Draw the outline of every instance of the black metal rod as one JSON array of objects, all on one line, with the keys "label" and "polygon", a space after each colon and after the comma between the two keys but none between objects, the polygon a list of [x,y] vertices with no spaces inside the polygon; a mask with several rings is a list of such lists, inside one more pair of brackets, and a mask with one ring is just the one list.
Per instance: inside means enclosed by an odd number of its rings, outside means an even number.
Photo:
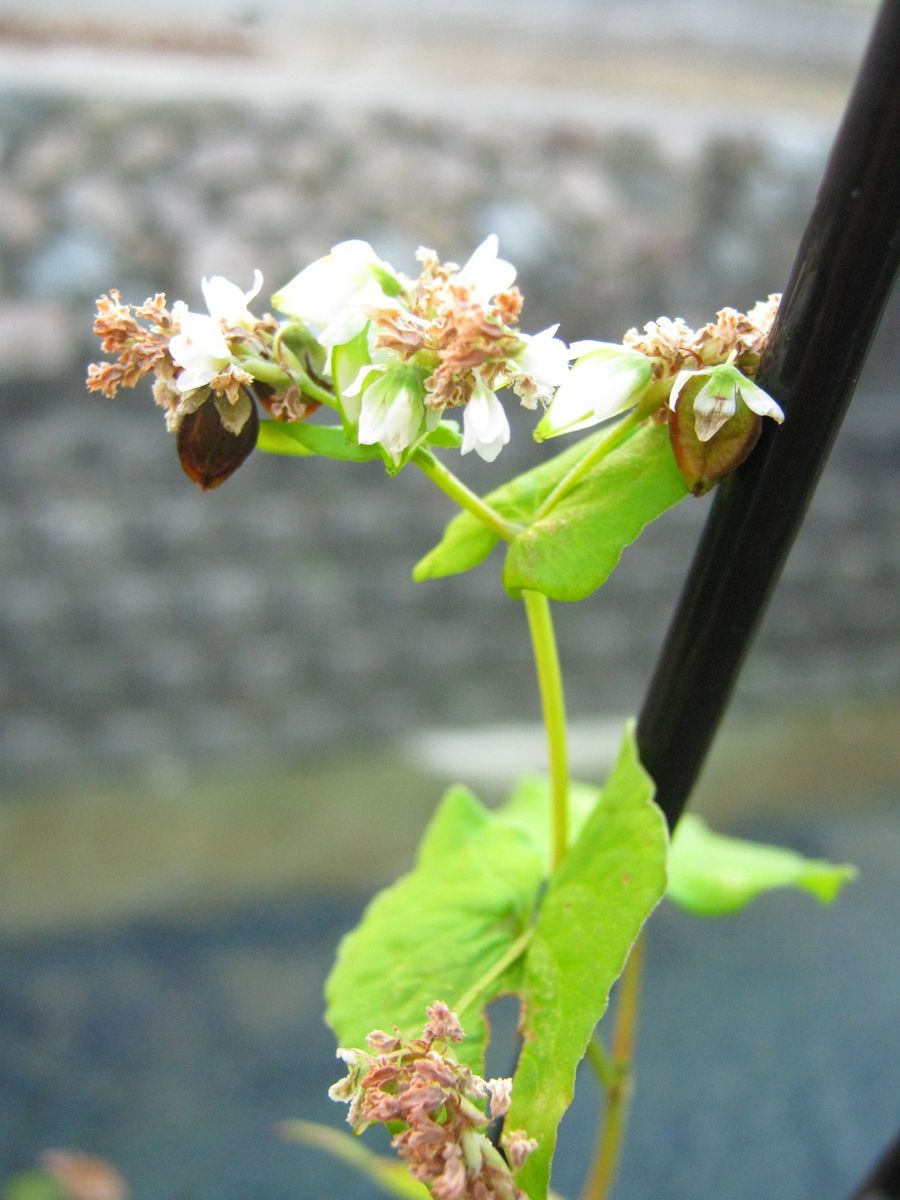
[{"label": "black metal rod", "polygon": [[638,741],[644,764],[657,784],[657,798],[671,827],[677,822],[704,761],[750,643],[800,525],[854,389],[900,260],[900,0],[884,1],[832,150],[757,379],[782,405],[787,419],[781,428],[770,423],[746,464],[721,483],[638,720]]},{"label": "black metal rod", "polygon": [[885,1151],[882,1157],[872,1171],[852,1195],[851,1200],[900,1200],[900,1134]]}]

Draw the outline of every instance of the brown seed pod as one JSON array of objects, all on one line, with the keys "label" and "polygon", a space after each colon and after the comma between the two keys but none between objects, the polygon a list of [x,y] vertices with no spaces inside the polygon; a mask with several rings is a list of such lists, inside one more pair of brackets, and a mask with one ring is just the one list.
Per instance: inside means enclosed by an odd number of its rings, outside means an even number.
[{"label": "brown seed pod", "polygon": [[679,393],[675,410],[669,412],[669,432],[676,460],[686,484],[695,496],[702,496],[721,479],[735,470],[749,455],[755,446],[762,428],[762,417],[753,412],[738,398],[735,414],[705,443],[697,437],[695,426],[694,400],[707,381],[703,376],[688,381]]},{"label": "brown seed pod", "polygon": [[177,450],[181,466],[190,479],[204,491],[215,489],[237,470],[256,446],[259,430],[259,419],[256,406],[252,406],[250,416],[237,436],[225,429],[213,400],[208,400],[195,411],[184,417],[177,434]]}]

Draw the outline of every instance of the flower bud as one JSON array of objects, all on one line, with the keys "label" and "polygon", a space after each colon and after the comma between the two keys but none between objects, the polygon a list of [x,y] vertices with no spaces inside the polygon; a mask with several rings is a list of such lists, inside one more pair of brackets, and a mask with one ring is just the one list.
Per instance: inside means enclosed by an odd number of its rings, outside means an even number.
[{"label": "flower bud", "polygon": [[592,426],[623,413],[640,403],[649,392],[652,380],[652,363],[645,355],[614,344],[586,342],[572,344],[571,351],[583,351],[575,361],[568,376],[559,388],[534,433],[535,439],[539,441]]}]

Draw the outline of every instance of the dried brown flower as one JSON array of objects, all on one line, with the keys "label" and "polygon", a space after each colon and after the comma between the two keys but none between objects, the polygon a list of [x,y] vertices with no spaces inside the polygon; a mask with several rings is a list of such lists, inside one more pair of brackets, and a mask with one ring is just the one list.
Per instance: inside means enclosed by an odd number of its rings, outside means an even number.
[{"label": "dried brown flower", "polygon": [[[508,1133],[504,1140],[509,1162],[484,1135],[489,1124],[509,1108],[511,1080],[482,1078],[457,1061],[448,1047],[465,1039],[457,1016],[440,1000],[427,1009],[427,1021],[421,1037],[411,1040],[377,1030],[367,1036],[370,1053],[359,1049],[340,1049],[337,1054],[348,1066],[348,1075],[330,1088],[330,1097],[350,1104],[347,1120],[357,1133],[374,1123],[403,1122],[404,1126],[391,1143],[407,1163],[412,1176],[428,1186],[436,1200],[525,1200],[512,1175],[537,1145],[522,1132]],[[480,1106],[488,1102],[488,1112]]]}]

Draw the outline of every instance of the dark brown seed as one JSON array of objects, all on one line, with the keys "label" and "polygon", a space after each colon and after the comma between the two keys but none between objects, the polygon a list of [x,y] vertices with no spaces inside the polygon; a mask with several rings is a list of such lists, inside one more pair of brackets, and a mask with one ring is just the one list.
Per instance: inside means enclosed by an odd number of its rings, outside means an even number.
[{"label": "dark brown seed", "polygon": [[204,492],[218,487],[241,465],[256,446],[259,429],[259,419],[255,404],[252,408],[250,417],[239,434],[235,435],[224,428],[214,401],[210,398],[194,412],[184,417],[177,435],[177,450],[182,469]]}]

